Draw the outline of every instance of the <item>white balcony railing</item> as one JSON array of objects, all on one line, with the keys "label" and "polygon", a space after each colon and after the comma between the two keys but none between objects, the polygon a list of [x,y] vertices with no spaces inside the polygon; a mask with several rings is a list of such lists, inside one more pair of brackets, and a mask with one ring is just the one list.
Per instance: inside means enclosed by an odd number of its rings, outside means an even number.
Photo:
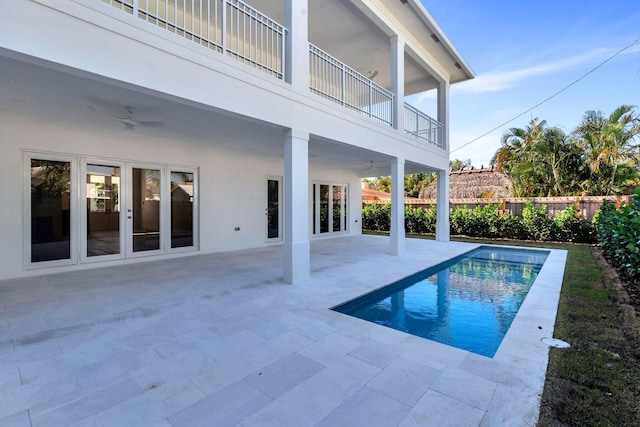
[{"label": "white balcony railing", "polygon": [[392,127],[393,94],[389,91],[310,43],[310,88],[312,92],[376,120]]},{"label": "white balcony railing", "polygon": [[404,118],[405,123],[404,128],[406,132],[421,140],[434,145],[440,148],[445,149],[443,138],[443,124],[434,119],[407,103],[404,104],[405,109]]},{"label": "white balcony railing", "polygon": [[286,28],[240,0],[101,0],[135,16],[185,38],[245,63],[280,79],[284,79],[285,43]]}]

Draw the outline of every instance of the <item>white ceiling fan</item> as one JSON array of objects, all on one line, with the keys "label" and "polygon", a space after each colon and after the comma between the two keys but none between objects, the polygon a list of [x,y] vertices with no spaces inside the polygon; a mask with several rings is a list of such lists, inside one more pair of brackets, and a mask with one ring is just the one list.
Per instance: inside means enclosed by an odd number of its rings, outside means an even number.
[{"label": "white ceiling fan", "polygon": [[133,129],[137,126],[152,127],[162,127],[166,124],[164,122],[154,121],[140,121],[133,119],[133,115],[136,107],[128,106],[123,107],[128,113],[126,117],[113,116],[113,118],[123,123],[126,129]]},{"label": "white ceiling fan", "polygon": [[[120,114],[115,114],[111,112],[104,111],[103,109],[97,109],[90,105],[89,104],[88,108],[95,112],[106,114],[116,120],[122,123],[125,127],[127,129],[133,130],[136,126],[151,127],[161,127],[165,126],[165,122],[155,121],[143,121],[134,119],[134,113],[137,108],[130,106],[126,106],[119,108],[114,111],[119,111],[123,109],[126,115]],[[114,110],[113,108],[109,108],[109,110]]]}]

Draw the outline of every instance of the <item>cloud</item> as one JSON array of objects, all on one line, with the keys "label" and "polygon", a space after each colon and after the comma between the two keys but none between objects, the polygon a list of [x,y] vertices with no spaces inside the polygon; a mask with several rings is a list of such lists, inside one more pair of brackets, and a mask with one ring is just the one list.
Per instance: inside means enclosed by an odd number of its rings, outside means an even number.
[{"label": "cloud", "polygon": [[607,49],[595,49],[583,54],[563,59],[512,70],[500,71],[491,71],[483,74],[479,74],[474,80],[466,81],[455,85],[452,89],[456,94],[469,93],[479,93],[500,91],[517,86],[526,80],[540,76],[553,74],[581,65],[593,62],[599,59],[604,59],[612,52]]}]

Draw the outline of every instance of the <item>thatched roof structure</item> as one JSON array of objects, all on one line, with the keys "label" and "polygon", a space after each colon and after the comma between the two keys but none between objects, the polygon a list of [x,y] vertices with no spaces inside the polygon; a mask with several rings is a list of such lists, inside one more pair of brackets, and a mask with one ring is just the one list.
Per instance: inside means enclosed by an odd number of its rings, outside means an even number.
[{"label": "thatched roof structure", "polygon": [[[449,176],[450,182],[450,198],[454,199],[465,198],[487,198],[494,197],[498,198],[513,197],[513,185],[510,179],[507,175],[492,168],[484,168],[476,169],[472,167],[471,169],[451,171]],[[423,199],[437,198],[437,182],[434,181],[421,190],[419,197]]]}]

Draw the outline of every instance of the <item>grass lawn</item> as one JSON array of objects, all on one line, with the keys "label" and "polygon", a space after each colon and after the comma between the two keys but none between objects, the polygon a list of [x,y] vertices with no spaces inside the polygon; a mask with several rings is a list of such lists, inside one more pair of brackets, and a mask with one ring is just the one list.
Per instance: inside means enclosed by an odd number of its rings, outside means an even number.
[{"label": "grass lawn", "polygon": [[521,242],[492,240],[452,239],[480,243],[543,247],[568,250],[568,255],[556,322],[554,336],[572,344],[570,349],[551,349],[538,426],[640,426],[640,343],[635,310],[625,303],[629,299],[610,268],[602,262],[597,248],[586,245],[538,242]]}]

